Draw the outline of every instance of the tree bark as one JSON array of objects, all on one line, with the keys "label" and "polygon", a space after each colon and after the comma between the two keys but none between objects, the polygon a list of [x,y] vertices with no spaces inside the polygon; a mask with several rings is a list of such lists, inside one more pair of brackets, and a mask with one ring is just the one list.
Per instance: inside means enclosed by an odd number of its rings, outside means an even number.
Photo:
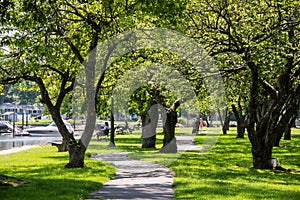
[{"label": "tree bark", "polygon": [[273,166],[271,162],[272,156],[272,146],[271,144],[267,144],[257,143],[256,145],[252,145],[252,149],[253,163],[254,168],[259,169],[273,169]]},{"label": "tree bark", "polygon": [[295,126],[295,122],[297,118],[298,112],[295,112],[294,115],[290,120],[285,129],[284,134],[284,140],[291,140],[291,128]]},{"label": "tree bark", "polygon": [[291,140],[291,127],[286,127],[286,129],[284,133],[284,140]]},{"label": "tree bark", "polygon": [[246,127],[245,116],[243,116],[241,109],[240,107],[239,112],[237,109],[235,105],[233,103],[232,105],[232,109],[237,121],[237,138],[244,138],[245,131]]},{"label": "tree bark", "polygon": [[148,114],[144,116],[142,116],[142,148],[155,148],[156,146],[156,130],[153,130],[153,126],[151,124],[151,119],[149,115]]},{"label": "tree bark", "polygon": [[198,134],[199,130],[199,127],[200,119],[198,116],[193,123],[192,135],[193,134]]},{"label": "tree bark", "polygon": [[75,139],[69,142],[68,146],[69,156],[69,163],[64,167],[69,168],[81,168],[85,166],[84,161],[85,153],[93,134],[96,120],[96,98],[95,75],[95,70],[97,54],[97,48],[95,48],[97,44],[98,38],[97,34],[95,33],[91,42],[90,47],[89,55],[87,61],[82,63],[85,69],[85,76],[86,106],[87,110],[86,123],[84,131],[79,141],[77,143]]},{"label": "tree bark", "polygon": [[210,122],[207,117],[205,119],[206,123],[206,127],[210,127]]},{"label": "tree bark", "polygon": [[85,151],[86,153],[86,148],[84,144],[80,141],[77,143],[73,143],[68,145],[69,157],[69,163],[64,167],[67,168],[81,168],[85,167],[84,161]]},{"label": "tree bark", "polygon": [[266,118],[267,119],[262,119],[262,121],[257,125],[256,130],[254,129],[248,129],[248,136],[252,146],[253,167],[257,169],[273,169],[274,166],[273,166],[271,162],[272,156],[272,149],[274,145],[275,141],[275,137],[272,137],[273,131],[268,128],[273,122],[270,120]]},{"label": "tree bark", "polygon": [[225,112],[224,118],[223,120],[222,115],[220,109],[217,110],[219,117],[220,122],[222,127],[222,131],[224,135],[227,134],[227,130],[229,130],[230,114],[228,114],[228,107],[226,107]]},{"label": "tree bark", "polygon": [[228,129],[229,131],[229,126],[231,113],[229,111],[228,107],[226,107],[225,112],[224,120],[222,128],[223,134],[227,134]]},{"label": "tree bark", "polygon": [[142,119],[142,148],[156,148],[156,129],[158,122],[158,105],[151,97],[148,102],[148,111],[147,115],[143,116]]},{"label": "tree bark", "polygon": [[[273,146],[278,145],[285,129],[288,125],[295,112],[299,111],[300,101],[300,85],[296,85],[296,87],[292,89],[293,85],[290,81],[290,71],[288,70],[278,78],[278,88],[273,87],[273,86],[265,81],[259,81],[258,67],[252,62],[247,62],[248,65],[252,73],[252,83],[249,106],[249,122],[247,127],[249,139],[252,145],[253,162],[254,168],[263,169],[269,169],[274,167],[271,162],[272,156],[272,150]],[[259,94],[259,82],[263,87],[262,91]]]},{"label": "tree bark", "polygon": [[164,122],[163,129],[164,133],[163,146],[161,150],[159,151],[162,153],[176,153],[177,151],[177,147],[175,135],[175,129],[177,121],[177,114],[176,110],[180,105],[180,100],[176,100],[170,108],[166,108],[165,110],[165,114],[163,114],[164,118],[163,120]]}]

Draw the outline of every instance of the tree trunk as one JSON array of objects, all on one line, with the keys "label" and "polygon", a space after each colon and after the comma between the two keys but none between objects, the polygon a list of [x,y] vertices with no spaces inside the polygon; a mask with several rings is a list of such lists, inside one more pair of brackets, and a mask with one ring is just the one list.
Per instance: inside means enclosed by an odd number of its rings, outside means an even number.
[{"label": "tree trunk", "polygon": [[192,135],[193,134],[198,134],[199,130],[199,127],[200,119],[198,116],[193,123]]},{"label": "tree trunk", "polygon": [[116,147],[115,142],[115,131],[114,120],[115,122],[114,117],[114,100],[112,97],[111,102],[111,109],[110,113],[111,115],[110,119],[111,121],[110,130],[111,128],[110,133],[110,140],[109,147]]},{"label": "tree trunk", "polygon": [[286,129],[284,133],[284,140],[291,140],[291,127],[286,127]]},{"label": "tree trunk", "polygon": [[244,138],[245,131],[246,127],[245,116],[244,117],[241,110],[241,106],[239,106],[240,108],[239,112],[234,104],[232,104],[232,109],[237,121],[237,138]]},{"label": "tree trunk", "polygon": [[[81,137],[77,143],[75,139],[69,142],[68,148],[69,154],[69,163],[64,167],[69,168],[82,168],[86,165],[84,163],[85,153],[93,134],[95,126],[96,118],[96,99],[95,78],[96,54],[96,50],[91,50],[89,54],[87,62],[83,62],[85,70],[85,79],[86,105],[87,113],[85,127]],[[97,34],[95,34],[91,43],[92,44],[97,45]]]},{"label": "tree trunk", "polygon": [[142,148],[155,148],[156,146],[156,130],[153,130],[151,123],[151,119],[149,115],[147,114],[146,116],[142,116]]},{"label": "tree trunk", "polygon": [[151,97],[148,103],[149,107],[147,115],[142,117],[142,148],[156,148],[156,129],[158,122],[158,105]]},{"label": "tree trunk", "polygon": [[278,134],[278,137],[277,135],[275,146],[279,146],[278,147],[280,146],[280,141],[283,135],[284,135],[284,140],[291,140],[291,129],[293,126],[295,122],[297,116],[297,112],[295,111],[294,110],[294,114],[293,116],[285,126],[285,128],[283,132],[283,133]]},{"label": "tree trunk", "polygon": [[86,153],[86,148],[83,143],[82,144],[80,140],[78,143],[69,144],[68,148],[69,150],[69,163],[64,167],[67,168],[81,168],[85,167],[84,161],[85,151]]},{"label": "tree trunk", "polygon": [[[254,168],[259,169],[273,169],[274,167],[271,162],[272,156],[272,145],[270,144],[266,144],[258,143],[254,145],[252,145],[252,149],[253,163]],[[261,141],[264,142],[266,141]]]},{"label": "tree trunk", "polygon": [[223,134],[227,134],[227,132],[229,129],[230,115],[231,115],[228,111],[228,107],[226,107],[224,116],[224,120],[222,117],[222,115],[220,109],[217,110],[218,112],[219,117],[222,128]]},{"label": "tree trunk", "polygon": [[163,120],[164,122],[163,129],[164,133],[163,146],[161,150],[159,151],[162,153],[176,153],[177,151],[177,147],[175,135],[175,129],[177,121],[177,114],[176,110],[180,105],[180,100],[176,100],[178,101],[175,101],[171,107],[172,108],[165,109],[165,114],[163,114],[164,118]]},{"label": "tree trunk", "polygon": [[291,128],[295,126],[295,123],[297,118],[298,112],[295,112],[294,115],[290,120],[285,129],[284,134],[284,140],[291,140]]},{"label": "tree trunk", "polygon": [[207,116],[205,119],[206,123],[206,127],[210,127],[210,122]]},{"label": "tree trunk", "polygon": [[227,132],[229,129],[230,118],[231,114],[228,110],[229,110],[228,107],[227,107],[225,111],[225,116],[224,123],[222,129],[223,130],[223,134],[227,134]]},{"label": "tree trunk", "polygon": [[241,123],[237,122],[237,137],[235,138],[244,138],[245,132],[245,128],[246,130],[245,124],[241,122],[239,122]]},{"label": "tree trunk", "polygon": [[264,119],[266,120],[262,120],[262,122],[257,125],[256,130],[254,129],[248,129],[248,136],[252,146],[253,167],[257,169],[273,169],[274,167],[271,162],[272,154],[272,149],[275,143],[275,138],[270,136],[275,133],[267,127],[272,124],[272,120]]},{"label": "tree trunk", "polygon": [[[84,167],[84,157],[87,145],[85,144],[80,140],[77,143],[73,135],[69,133],[62,120],[60,114],[57,110],[54,109],[50,111],[51,114],[53,119],[57,125],[58,128],[63,137],[62,145],[65,145],[64,150],[68,151],[69,155],[69,163],[64,167],[69,168],[80,168]],[[94,129],[87,122],[86,129],[90,129],[89,133],[90,132]],[[84,140],[86,136],[87,137],[87,134],[85,134],[85,137],[83,137]]]},{"label": "tree trunk", "polygon": [[219,120],[222,128],[224,125],[222,115],[220,110],[218,107],[217,111],[219,118]]}]

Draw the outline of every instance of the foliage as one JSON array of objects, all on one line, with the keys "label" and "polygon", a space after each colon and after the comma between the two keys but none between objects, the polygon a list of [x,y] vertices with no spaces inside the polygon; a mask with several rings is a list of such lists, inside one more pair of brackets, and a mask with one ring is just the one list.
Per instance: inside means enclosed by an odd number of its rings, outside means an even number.
[{"label": "foliage", "polygon": [[33,105],[40,102],[40,95],[39,95],[37,86],[35,83],[27,81],[19,81],[19,82],[13,85],[6,85],[4,90],[4,94],[3,96],[4,100],[2,101],[16,104],[24,104]]},{"label": "foliage", "polygon": [[248,116],[247,124],[248,134],[253,150],[253,163],[256,168],[271,168],[270,162],[272,155],[272,147],[278,144],[282,136],[286,129],[291,127],[291,119],[297,114],[300,104],[300,85],[299,78],[300,74],[299,61],[299,36],[300,38],[299,4],[294,1],[286,1],[282,2],[274,1],[256,1],[252,2],[219,0],[213,1],[205,0],[207,1],[198,1],[188,9],[187,14],[191,19],[190,23],[193,28],[188,28],[187,33],[206,46],[210,55],[214,56],[220,66],[220,70],[225,74],[235,73],[239,75],[229,77],[237,82],[249,82],[249,84],[238,84],[238,87],[234,87],[230,90],[232,80],[226,79],[227,94],[235,94],[230,99],[238,104],[240,110],[247,106],[246,113]]},{"label": "foliage", "polygon": [[286,66],[285,64],[288,59],[294,59],[294,66],[291,75],[297,70],[297,48],[298,44],[294,42],[299,36],[299,4],[294,1],[277,2],[273,1],[268,1],[242,2],[218,0],[219,1],[195,1],[188,9],[187,14],[191,21],[191,27],[185,30],[187,33],[206,46],[206,48],[214,58],[223,75],[227,93],[230,104],[241,100],[246,108],[249,103],[249,97],[251,85],[251,74],[247,64],[250,60],[254,62],[258,71],[260,80],[264,80],[276,85],[276,82],[281,74],[285,73]]}]

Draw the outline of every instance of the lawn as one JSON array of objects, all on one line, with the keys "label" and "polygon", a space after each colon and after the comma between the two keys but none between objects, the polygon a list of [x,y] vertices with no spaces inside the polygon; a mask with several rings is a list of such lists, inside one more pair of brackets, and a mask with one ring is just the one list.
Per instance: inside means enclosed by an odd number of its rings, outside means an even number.
[{"label": "lawn", "polygon": [[[127,151],[133,152],[130,156],[136,158],[161,163],[171,168],[175,173],[174,183],[175,199],[300,199],[300,174],[269,170],[257,170],[252,168],[251,146],[248,139],[236,139],[236,130],[232,128],[227,135],[219,135],[220,129],[210,128],[205,130],[206,135],[195,135],[195,144],[206,147],[207,151],[188,151],[175,154],[159,154],[157,149],[141,149],[141,132],[135,131],[129,135],[117,135],[115,139],[116,148],[108,148],[108,142],[96,142],[95,137],[91,142],[87,151],[87,156],[104,153]],[[0,173],[15,177],[20,180],[15,187],[0,186],[0,199],[81,199],[85,197],[92,191],[99,188],[114,175],[115,171],[112,167],[106,164],[86,158],[86,169],[63,169],[68,159],[67,153],[57,153],[55,147],[47,146],[12,154],[0,156]],[[278,158],[282,166],[286,168],[292,168],[300,170],[300,129],[293,129],[291,141],[281,141],[280,147],[274,147],[273,157]],[[157,141],[157,148],[161,148],[163,136],[160,129],[158,130]],[[190,133],[191,129],[177,129],[177,135]]]},{"label": "lawn", "polygon": [[[149,153],[136,153],[131,155],[132,157],[160,163],[168,166],[175,172],[175,176],[173,185],[175,190],[175,199],[271,199],[300,199],[300,173],[291,173],[274,170],[258,170],[252,168],[252,160],[251,147],[248,138],[240,139],[236,139],[236,128],[231,128],[227,135],[217,135],[220,131],[214,128],[210,128],[205,130],[206,135],[196,135],[195,140],[197,145],[211,147],[210,151],[200,152],[187,151],[179,154],[180,155]],[[293,129],[292,141],[281,141],[280,147],[275,147],[273,151],[273,157],[278,159],[283,167],[287,168],[300,170],[300,129]],[[219,138],[214,146],[216,140],[215,136]],[[208,141],[212,141],[210,146]]]},{"label": "lawn", "polygon": [[16,153],[0,156],[0,174],[4,174],[10,177],[15,177],[10,180],[14,185],[14,187],[8,186],[0,186],[0,199],[11,200],[21,199],[24,200],[40,199],[67,200],[82,199],[87,196],[90,192],[100,188],[103,184],[115,175],[115,169],[111,166],[105,165],[101,162],[90,160],[86,157],[86,168],[80,169],[65,169],[64,166],[68,160],[68,154],[65,152],[56,152],[56,148],[51,146],[43,146],[45,147],[36,148]]},{"label": "lawn", "polygon": [[[268,170],[258,170],[252,168],[252,160],[251,147],[248,138],[242,139],[236,139],[235,129],[227,135],[220,135],[218,142],[209,153],[205,156],[195,152],[186,152],[170,166],[176,175],[174,181],[176,199],[296,199],[300,199],[300,173],[289,173],[280,171]],[[300,130],[293,129],[293,141],[282,141],[280,147],[274,147],[273,157],[278,158],[282,166],[286,168],[295,168],[300,170]],[[196,144],[202,145],[202,136],[196,136]]]}]

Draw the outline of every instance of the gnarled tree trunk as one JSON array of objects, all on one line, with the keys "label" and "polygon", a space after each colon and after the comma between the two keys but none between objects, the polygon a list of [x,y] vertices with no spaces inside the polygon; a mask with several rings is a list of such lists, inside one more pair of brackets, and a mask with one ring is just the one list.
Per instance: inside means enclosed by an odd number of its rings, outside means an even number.
[{"label": "gnarled tree trunk", "polygon": [[[290,76],[289,70],[287,73],[280,76],[278,82],[278,89],[265,81],[260,82],[258,76],[258,69],[252,61],[247,63],[251,70],[252,74],[252,83],[249,107],[249,123],[247,127],[249,139],[252,145],[253,164],[254,168],[263,169],[271,169],[275,166],[272,165],[272,150],[273,146],[278,145],[280,140],[287,125],[289,123],[295,112],[299,110],[300,102],[300,85],[298,85],[293,89],[288,77]],[[259,93],[259,82],[264,88],[263,92]],[[264,93],[270,94],[268,96]]]},{"label": "gnarled tree trunk", "polygon": [[177,114],[176,110],[180,105],[180,100],[176,100],[170,108],[166,108],[165,110],[165,114],[163,114],[164,118],[163,119],[164,123],[163,128],[164,133],[163,146],[161,150],[159,151],[162,153],[176,153],[177,151],[177,147],[175,135],[175,129],[177,121]]},{"label": "gnarled tree trunk", "polygon": [[142,119],[142,148],[156,148],[156,129],[158,122],[158,105],[151,97],[150,100],[148,102],[148,111],[147,115],[143,116]]},{"label": "gnarled tree trunk", "polygon": [[80,141],[76,143],[72,143],[68,145],[69,157],[69,163],[64,167],[69,168],[81,168],[85,167],[84,161],[85,151],[86,153],[86,148],[84,144]]}]

